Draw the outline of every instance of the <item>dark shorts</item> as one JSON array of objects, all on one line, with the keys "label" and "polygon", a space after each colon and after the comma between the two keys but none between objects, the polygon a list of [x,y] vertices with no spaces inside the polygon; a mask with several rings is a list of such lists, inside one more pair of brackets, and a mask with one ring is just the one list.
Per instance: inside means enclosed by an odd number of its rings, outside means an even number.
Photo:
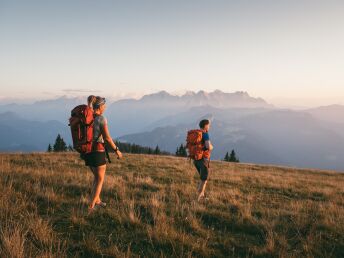
[{"label": "dark shorts", "polygon": [[101,166],[106,164],[106,156],[105,152],[92,152],[84,155],[83,158],[85,161],[85,165],[87,166],[96,167]]},{"label": "dark shorts", "polygon": [[200,160],[196,160],[195,159],[194,164],[200,176],[200,178],[203,182],[204,181],[208,179],[209,171],[209,160],[202,159]]}]

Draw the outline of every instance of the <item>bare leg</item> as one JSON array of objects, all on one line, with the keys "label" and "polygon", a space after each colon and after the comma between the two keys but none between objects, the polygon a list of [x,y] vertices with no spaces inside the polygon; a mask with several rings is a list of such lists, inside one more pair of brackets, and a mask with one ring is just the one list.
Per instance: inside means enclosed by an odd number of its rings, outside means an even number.
[{"label": "bare leg", "polygon": [[207,180],[203,181],[201,181],[201,182],[198,189],[199,196],[198,199],[199,200],[203,198],[205,194],[206,184],[207,186]]},{"label": "bare leg", "polygon": [[198,188],[198,192],[199,196],[198,197],[198,201],[200,201],[200,199],[204,198],[205,194],[206,184],[207,186],[207,180],[209,172],[209,161],[203,160],[202,163],[195,164],[198,169],[201,181],[199,184]]},{"label": "bare leg", "polygon": [[[94,176],[94,178],[91,190],[91,198],[95,197],[94,196],[94,194],[96,190],[98,180],[97,167],[90,167],[91,170]],[[99,197],[96,203],[100,203],[101,201]]]},{"label": "bare leg", "polygon": [[93,197],[95,188],[97,181],[97,176],[95,172],[96,168],[95,167],[91,167],[90,165],[90,168],[94,177],[93,180],[91,190],[91,198]]},{"label": "bare leg", "polygon": [[198,185],[197,189],[198,193],[200,193],[202,189],[201,190],[202,184],[202,180]]},{"label": "bare leg", "polygon": [[106,165],[105,165],[94,168],[96,169],[95,174],[97,175],[97,179],[94,190],[93,191],[93,197],[90,206],[91,209],[94,208],[95,204],[100,202],[100,195],[102,188],[103,185],[106,168]]}]

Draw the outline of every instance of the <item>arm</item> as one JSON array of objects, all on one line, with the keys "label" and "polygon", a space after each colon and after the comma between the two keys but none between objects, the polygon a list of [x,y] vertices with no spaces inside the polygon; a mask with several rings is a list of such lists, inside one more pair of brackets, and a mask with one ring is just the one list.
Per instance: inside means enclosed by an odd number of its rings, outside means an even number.
[{"label": "arm", "polygon": [[106,122],[105,122],[103,127],[101,129],[102,134],[104,141],[105,141],[110,145],[113,150],[115,150],[117,149],[116,153],[119,158],[122,158],[122,154],[118,149],[113,140],[109,132],[108,127]]},{"label": "arm", "polygon": [[210,141],[211,140],[206,140],[205,143],[206,150],[207,149],[211,151],[213,150],[213,146]]}]

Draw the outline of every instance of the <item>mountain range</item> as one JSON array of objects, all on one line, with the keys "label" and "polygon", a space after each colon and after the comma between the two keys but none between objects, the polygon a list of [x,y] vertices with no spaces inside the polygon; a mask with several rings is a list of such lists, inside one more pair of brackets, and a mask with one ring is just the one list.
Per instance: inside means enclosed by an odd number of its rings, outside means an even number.
[{"label": "mountain range", "polygon": [[[216,89],[216,91],[208,93],[204,91],[194,92],[188,92],[181,96],[172,95],[164,91],[146,95],[139,99],[125,99],[116,101],[112,103],[107,103],[107,109],[106,114],[114,136],[118,136],[126,134],[140,132],[152,123],[169,115],[179,113],[193,107],[208,105],[219,108],[242,107],[258,108],[261,107],[271,108],[272,106],[260,98],[254,98],[250,96],[245,92],[225,93]],[[50,100],[38,101],[31,104],[14,104],[0,105],[1,112],[13,112],[26,119],[38,121],[56,120],[67,125],[71,109],[78,104],[86,102],[86,97],[70,98],[63,96],[62,97]]]},{"label": "mountain range", "polygon": [[277,164],[302,167],[314,167],[328,169],[344,170],[344,137],[331,128],[325,123],[315,118],[309,113],[289,110],[239,109],[230,109],[226,110],[204,107],[191,110],[154,123],[154,129],[141,133],[131,134],[120,137],[122,141],[134,142],[138,144],[144,144],[152,147],[158,144],[162,148],[168,151],[175,151],[175,147],[185,142],[185,137],[188,130],[196,128],[199,120],[206,118],[212,120],[210,135],[215,147],[213,154],[213,159],[222,159],[227,151],[235,150],[242,162]]},{"label": "mountain range", "polygon": [[[212,122],[212,128],[210,134],[215,147],[213,154],[213,159],[221,159],[228,150],[235,149],[241,161],[259,163],[280,164],[292,166],[344,170],[344,106],[335,105],[304,110],[291,110],[274,107],[261,98],[255,98],[244,92],[225,93],[218,90],[209,93],[204,91],[194,92],[188,92],[181,96],[172,95],[164,91],[146,95],[139,99],[123,99],[107,104],[107,109],[105,115],[108,119],[111,134],[122,141],[133,142],[141,145],[154,147],[158,144],[161,149],[174,152],[177,146],[184,142],[187,130],[197,127],[198,121],[203,118],[209,118]],[[34,151],[45,150],[48,143],[52,143],[58,132],[70,143],[69,129],[67,125],[70,111],[74,106],[84,103],[86,98],[69,98],[65,96],[56,99],[41,101],[26,105],[14,104],[0,105],[0,110],[5,113],[0,114],[0,151]]]},{"label": "mountain range", "polygon": [[57,134],[60,134],[67,142],[71,142],[71,139],[69,129],[66,125],[58,121],[54,120],[47,121],[43,122],[39,121],[33,121],[25,119],[13,112],[7,112],[3,113],[0,113],[0,152],[9,151],[21,151],[25,152],[32,151],[43,151],[47,149],[49,143],[53,144],[56,138]]}]

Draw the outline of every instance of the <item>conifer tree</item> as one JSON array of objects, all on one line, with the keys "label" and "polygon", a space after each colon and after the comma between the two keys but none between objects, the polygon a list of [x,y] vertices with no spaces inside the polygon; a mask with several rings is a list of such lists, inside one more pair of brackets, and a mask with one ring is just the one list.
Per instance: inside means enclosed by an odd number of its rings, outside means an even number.
[{"label": "conifer tree", "polygon": [[227,152],[224,158],[224,162],[225,161],[229,162],[229,153]]},{"label": "conifer tree", "polygon": [[176,156],[183,157],[187,157],[186,145],[185,147],[182,143],[178,148],[177,146],[176,155]]},{"label": "conifer tree", "polygon": [[155,156],[156,155],[160,155],[161,153],[159,146],[157,145],[154,151]]},{"label": "conifer tree", "polygon": [[67,146],[65,142],[62,137],[61,137],[59,133],[55,141],[55,144],[53,146],[53,151],[56,152],[63,152],[67,151]]},{"label": "conifer tree", "polygon": [[230,154],[227,152],[223,160],[227,162],[240,162],[238,158],[237,159],[236,154],[234,150],[235,149],[233,149]]},{"label": "conifer tree", "polygon": [[236,154],[234,150],[234,148],[231,152],[230,156],[229,157],[229,162],[239,162],[239,160],[236,156]]},{"label": "conifer tree", "polygon": [[180,147],[180,149],[181,147],[180,152],[181,157],[187,157],[186,145],[185,147],[182,143]]},{"label": "conifer tree", "polygon": [[73,152],[74,151],[73,146],[69,144],[68,147],[68,151]]}]

